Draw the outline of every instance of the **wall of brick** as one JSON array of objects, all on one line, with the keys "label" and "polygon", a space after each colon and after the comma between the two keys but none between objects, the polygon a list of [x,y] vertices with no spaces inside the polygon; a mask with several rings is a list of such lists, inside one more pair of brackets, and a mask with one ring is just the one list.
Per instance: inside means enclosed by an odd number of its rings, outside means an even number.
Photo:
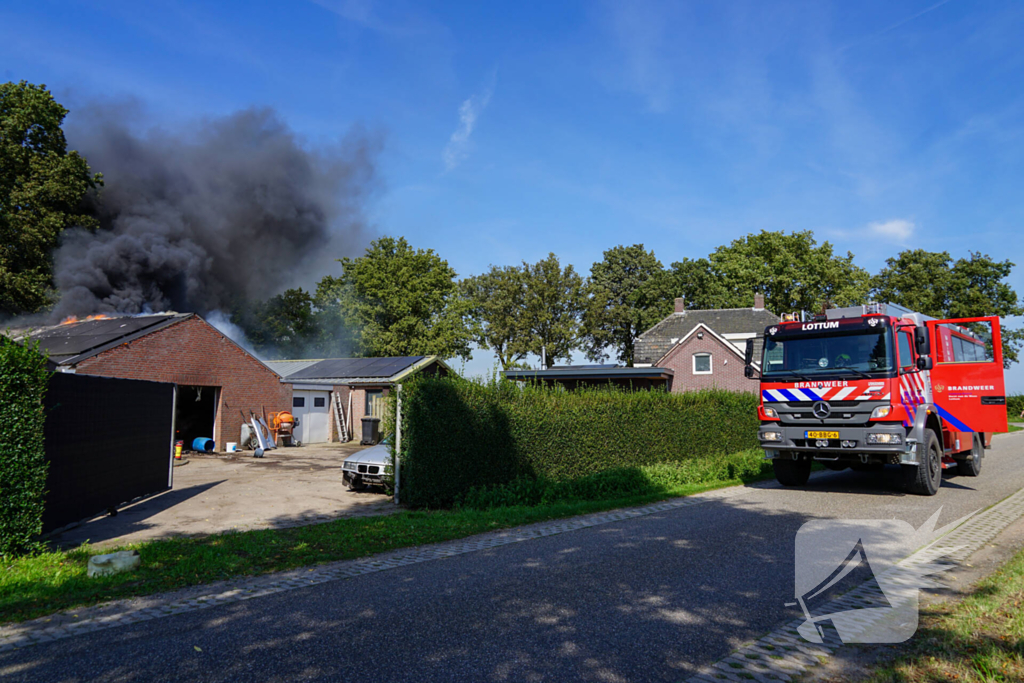
[{"label": "wall of brick", "polygon": [[[672,392],[681,392],[711,388],[718,388],[733,391],[756,393],[758,389],[758,382],[745,378],[743,374],[744,361],[727,342],[723,343],[710,333],[705,331],[702,339],[699,339],[696,332],[683,342],[672,348],[660,362],[656,363],[657,367],[670,368],[675,372],[672,385]],[[712,374],[693,374],[693,356],[698,353],[710,353],[712,357]]]},{"label": "wall of brick", "polygon": [[291,408],[292,385],[282,383],[277,375],[198,316],[194,316],[84,360],[76,366],[76,372],[83,374],[167,382],[179,384],[220,388],[217,405],[213,438],[220,450],[227,441],[237,441],[243,420],[240,410],[248,416],[250,410],[259,414],[265,406],[267,413]]}]

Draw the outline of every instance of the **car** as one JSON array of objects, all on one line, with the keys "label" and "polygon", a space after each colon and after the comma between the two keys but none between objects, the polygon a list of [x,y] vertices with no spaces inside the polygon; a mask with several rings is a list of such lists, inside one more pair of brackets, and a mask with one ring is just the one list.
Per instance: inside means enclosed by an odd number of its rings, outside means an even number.
[{"label": "car", "polygon": [[391,465],[391,455],[389,446],[385,441],[376,445],[358,452],[348,457],[343,464],[343,482],[352,490],[360,490],[370,485],[385,486],[385,474]]}]

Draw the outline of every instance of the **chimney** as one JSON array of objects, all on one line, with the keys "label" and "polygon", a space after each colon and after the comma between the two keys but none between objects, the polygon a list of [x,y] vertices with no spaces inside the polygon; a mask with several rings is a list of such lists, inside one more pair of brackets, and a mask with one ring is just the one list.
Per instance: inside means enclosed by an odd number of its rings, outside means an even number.
[{"label": "chimney", "polygon": [[675,298],[675,313],[684,313],[686,309],[685,308],[685,296],[681,297]]},{"label": "chimney", "polygon": [[755,293],[754,298],[754,304],[753,308],[756,310],[762,310],[765,308],[764,295],[761,293]]}]

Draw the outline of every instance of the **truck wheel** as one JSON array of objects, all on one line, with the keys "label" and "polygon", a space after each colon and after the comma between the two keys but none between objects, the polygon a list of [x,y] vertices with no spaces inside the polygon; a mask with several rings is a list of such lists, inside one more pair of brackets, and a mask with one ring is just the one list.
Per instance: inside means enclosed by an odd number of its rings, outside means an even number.
[{"label": "truck wheel", "polygon": [[972,460],[959,461],[957,465],[957,473],[962,476],[976,477],[980,474],[984,452],[984,448],[980,435],[975,435],[973,440],[972,455]]},{"label": "truck wheel", "polygon": [[778,482],[784,486],[802,486],[806,484],[809,478],[812,463],[809,459],[801,460],[793,460],[787,457],[773,459],[772,462],[775,476]]},{"label": "truck wheel", "polygon": [[941,484],[942,474],[941,460],[944,454],[938,439],[933,430],[926,430],[926,437],[923,450],[919,455],[921,462],[917,465],[901,465],[905,490],[911,493],[922,495],[936,495]]}]

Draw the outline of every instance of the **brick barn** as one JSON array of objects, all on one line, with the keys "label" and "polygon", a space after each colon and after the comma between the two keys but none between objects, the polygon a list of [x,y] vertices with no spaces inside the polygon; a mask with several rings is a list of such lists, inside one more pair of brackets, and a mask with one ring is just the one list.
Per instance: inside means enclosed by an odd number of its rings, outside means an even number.
[{"label": "brick barn", "polygon": [[285,410],[291,405],[292,386],[282,383],[280,376],[196,314],[190,313],[162,313],[162,314],[78,320],[32,331],[23,337],[39,343],[41,351],[46,352],[55,371],[78,374],[166,382],[176,384],[175,415],[176,439],[184,440],[188,449],[196,437],[213,438],[219,450],[223,450],[226,442],[238,442],[244,413]]}]

